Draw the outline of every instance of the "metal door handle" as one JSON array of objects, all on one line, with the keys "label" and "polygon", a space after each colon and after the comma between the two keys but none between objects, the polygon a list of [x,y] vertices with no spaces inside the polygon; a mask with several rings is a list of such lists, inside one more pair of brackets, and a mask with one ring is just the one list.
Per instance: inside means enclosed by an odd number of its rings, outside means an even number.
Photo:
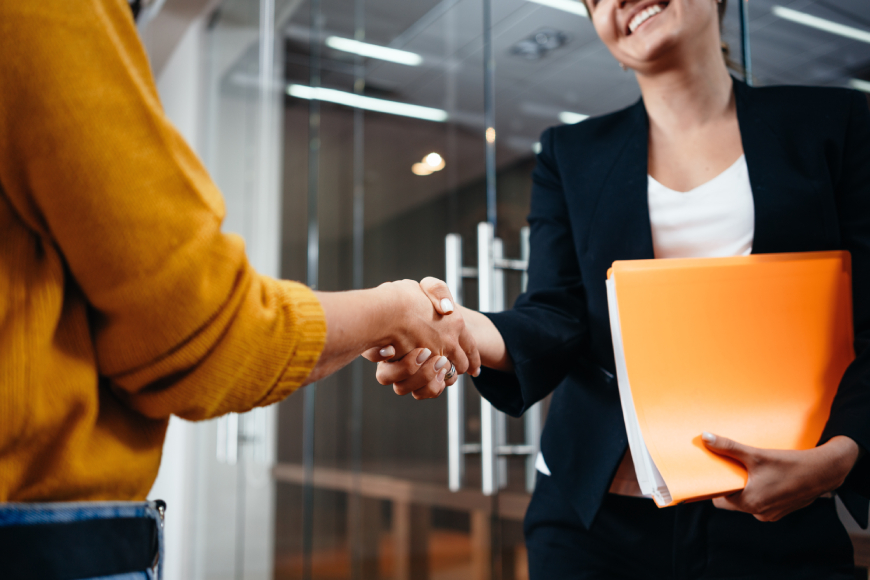
[{"label": "metal door handle", "polygon": [[[488,401],[481,397],[480,418],[481,434],[479,443],[466,443],[464,423],[464,377],[460,376],[456,384],[448,390],[448,479],[450,491],[458,491],[464,485],[464,455],[480,453],[482,472],[482,492],[489,496],[507,485],[507,456],[526,456],[526,488],[532,492],[536,476],[535,463],[538,453],[542,420],[540,403],[531,407],[525,415],[525,442],[519,445],[507,443],[506,415],[495,410]],[[520,234],[521,259],[504,258],[503,242],[494,236],[494,228],[489,222],[478,223],[477,268],[462,266],[462,238],[456,234],[449,234],[445,240],[446,269],[445,280],[457,304],[462,304],[463,277],[477,277],[479,290],[478,309],[485,312],[499,312],[505,309],[505,270],[522,271],[522,291],[526,290],[528,279],[527,271],[529,256],[529,227],[522,228]]]},{"label": "metal door handle", "polygon": [[[460,376],[457,381],[447,392],[448,416],[448,483],[450,491],[457,491],[461,489],[464,477],[464,397],[464,377]],[[462,305],[462,238],[457,234],[449,234],[445,240],[446,270],[445,281],[457,305]]]}]

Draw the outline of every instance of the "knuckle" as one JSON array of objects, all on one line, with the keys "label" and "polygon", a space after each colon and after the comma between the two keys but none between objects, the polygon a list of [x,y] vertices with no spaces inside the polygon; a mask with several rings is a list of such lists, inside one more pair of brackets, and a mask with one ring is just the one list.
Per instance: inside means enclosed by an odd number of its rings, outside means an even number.
[{"label": "knuckle", "polygon": [[745,507],[750,513],[759,515],[763,515],[766,510],[766,507],[764,503],[756,499],[753,499],[745,502]]},{"label": "knuckle", "polygon": [[438,282],[440,282],[438,279],[430,276],[427,276],[420,281],[419,285],[428,291],[434,290],[436,287]]},{"label": "knuckle", "polygon": [[436,290],[442,291],[443,290],[447,290],[447,286],[445,282],[437,278],[429,276],[429,277],[424,278],[427,284],[431,289]]}]

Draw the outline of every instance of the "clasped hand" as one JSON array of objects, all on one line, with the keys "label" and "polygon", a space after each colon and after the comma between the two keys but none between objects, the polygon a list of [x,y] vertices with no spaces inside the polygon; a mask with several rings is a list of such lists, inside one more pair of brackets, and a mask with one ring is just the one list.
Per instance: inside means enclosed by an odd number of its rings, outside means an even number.
[{"label": "clasped hand", "polygon": [[[393,384],[394,391],[399,395],[411,394],[416,399],[436,398],[445,388],[455,383],[459,375],[469,373],[476,376],[480,372],[481,360],[475,340],[469,331],[461,314],[456,310],[452,296],[445,282],[429,277],[418,283],[408,280],[390,283],[402,298],[394,314],[398,316],[397,325],[400,330],[395,334],[391,344],[369,349],[363,355],[366,359],[378,363],[377,379],[383,385]],[[452,364],[455,372],[449,376]]]},{"label": "clasped hand", "polygon": [[743,490],[730,495],[713,499],[713,503],[717,508],[750,513],[758,520],[767,522],[776,521],[797,510],[809,505],[819,497],[840,487],[858,459],[859,447],[850,437],[838,436],[816,448],[805,450],[774,450],[751,447],[720,436],[704,433],[702,437],[706,445],[711,451],[742,463],[748,471],[747,484]]}]

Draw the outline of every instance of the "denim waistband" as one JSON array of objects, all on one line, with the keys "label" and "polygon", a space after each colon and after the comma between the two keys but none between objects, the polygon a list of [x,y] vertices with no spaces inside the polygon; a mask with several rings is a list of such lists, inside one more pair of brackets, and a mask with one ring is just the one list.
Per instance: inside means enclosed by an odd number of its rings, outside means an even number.
[{"label": "denim waistband", "polygon": [[[142,502],[64,502],[42,503],[0,503],[0,528],[66,524],[81,522],[92,522],[88,526],[99,525],[93,520],[124,520],[147,519],[154,520],[157,533],[157,557],[149,569],[122,574],[118,576],[102,576],[101,578],[113,578],[158,580],[162,575],[162,565],[164,557],[163,536],[163,514],[166,506],[161,500]],[[5,562],[0,564],[0,569],[6,568],[10,561],[4,557]],[[17,555],[13,553],[7,556],[14,559]]]}]

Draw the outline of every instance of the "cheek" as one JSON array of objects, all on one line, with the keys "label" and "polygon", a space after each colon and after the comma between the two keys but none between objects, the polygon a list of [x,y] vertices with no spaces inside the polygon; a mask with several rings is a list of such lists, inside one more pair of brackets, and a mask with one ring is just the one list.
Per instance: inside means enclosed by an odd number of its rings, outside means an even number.
[{"label": "cheek", "polygon": [[598,35],[611,53],[616,54],[617,33],[613,19],[610,15],[600,15],[596,14],[593,24]]}]

